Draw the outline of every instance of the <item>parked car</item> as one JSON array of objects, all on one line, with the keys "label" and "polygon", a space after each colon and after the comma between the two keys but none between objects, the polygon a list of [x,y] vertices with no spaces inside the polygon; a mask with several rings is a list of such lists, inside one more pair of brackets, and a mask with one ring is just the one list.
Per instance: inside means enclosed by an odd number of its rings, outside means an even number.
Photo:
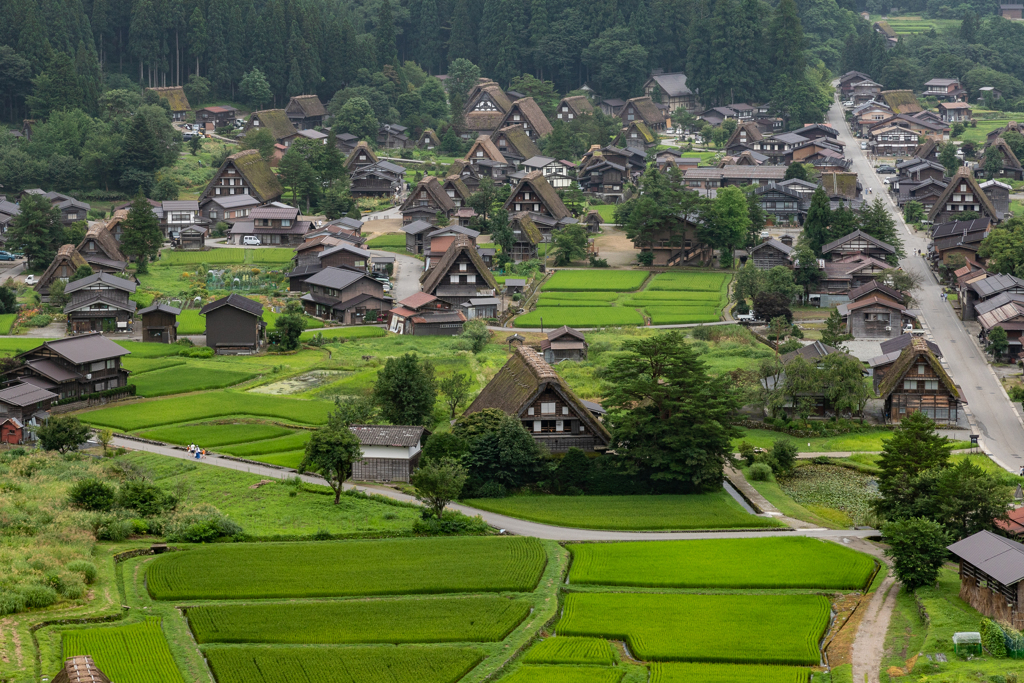
[{"label": "parked car", "polygon": [[842,103],[842,106],[847,107],[853,107],[855,102],[851,101],[846,101]]},{"label": "parked car", "polygon": [[737,321],[744,322],[756,322],[760,319],[754,310],[750,310],[747,314],[737,314],[734,316]]},{"label": "parked car", "polygon": [[25,284],[31,286],[35,285],[37,281],[37,279],[35,275],[30,274],[26,277],[25,282]]},{"label": "parked car", "polygon": [[860,144],[861,151],[862,150],[867,150],[868,148],[868,144],[866,141],[862,141]]},{"label": "parked car", "polygon": [[881,165],[876,169],[878,174],[894,174],[897,172],[895,168],[890,165]]},{"label": "parked car", "polygon": [[0,251],[0,261],[12,261],[17,260],[17,257],[10,253],[6,251]]},{"label": "parked car", "polygon": [[247,235],[243,237],[243,245],[252,246],[257,246],[261,245],[260,240],[257,236],[253,235]]}]

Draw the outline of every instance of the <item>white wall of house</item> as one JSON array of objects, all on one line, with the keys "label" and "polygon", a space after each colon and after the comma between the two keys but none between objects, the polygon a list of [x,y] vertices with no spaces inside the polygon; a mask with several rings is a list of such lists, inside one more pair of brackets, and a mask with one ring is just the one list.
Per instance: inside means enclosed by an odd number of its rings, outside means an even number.
[{"label": "white wall of house", "polygon": [[408,460],[422,449],[418,443],[416,446],[410,447],[370,446],[361,446],[361,451],[364,457],[369,458],[379,458]]}]

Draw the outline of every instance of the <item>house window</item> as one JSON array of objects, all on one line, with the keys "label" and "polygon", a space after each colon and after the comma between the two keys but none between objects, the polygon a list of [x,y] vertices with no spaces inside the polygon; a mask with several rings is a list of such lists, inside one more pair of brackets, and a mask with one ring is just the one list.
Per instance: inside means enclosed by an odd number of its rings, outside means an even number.
[{"label": "house window", "polygon": [[282,227],[290,227],[291,223],[291,219],[284,219],[281,221]]},{"label": "house window", "polygon": [[533,421],[533,432],[537,433],[541,432],[541,428],[542,424],[541,421],[535,421],[537,420]]},{"label": "house window", "polygon": [[479,157],[483,157],[483,152],[480,150],[479,149],[476,153],[476,155],[479,159]]},{"label": "house window", "polygon": [[519,122],[521,119],[520,115],[516,114],[515,116],[514,114],[513,120]]},{"label": "house window", "polygon": [[516,205],[515,203],[515,210],[517,211],[521,211],[521,204],[517,203]]},{"label": "house window", "polygon": [[453,274],[451,275],[450,276],[450,283],[453,284],[459,284],[459,275],[457,274]]},{"label": "house window", "polygon": [[475,284],[476,282],[476,275],[474,274],[468,274],[467,277],[467,283],[471,284]]},{"label": "house window", "polygon": [[564,424],[562,420],[556,420],[556,432],[562,432]]},{"label": "house window", "polygon": [[528,415],[532,416],[535,414],[535,410],[534,407],[529,407],[528,410]]},{"label": "house window", "polygon": [[567,106],[563,106],[562,109],[563,112],[568,112],[568,108]]},{"label": "house window", "polygon": [[544,415],[555,414],[555,402],[541,402],[541,414]]},{"label": "house window", "polygon": [[627,117],[627,118],[629,121],[633,121],[634,120],[634,116],[631,114],[630,113]]},{"label": "house window", "polygon": [[917,390],[917,380],[904,380],[904,390]]},{"label": "house window", "polygon": [[924,390],[938,390],[938,380],[924,380]]},{"label": "house window", "polygon": [[67,216],[68,220],[77,220],[78,216],[78,214],[69,212]]},{"label": "house window", "polygon": [[460,263],[459,266],[459,270],[464,273],[467,269],[467,264],[465,263]]},{"label": "house window", "polygon": [[918,365],[917,366],[917,375],[921,375],[925,374],[925,365],[921,364],[920,364]]},{"label": "house window", "polygon": [[210,210],[210,218],[213,219],[217,219],[218,217],[218,212],[214,210]]},{"label": "house window", "polygon": [[571,120],[573,119],[574,115],[570,113],[568,116],[568,119]]},{"label": "house window", "polygon": [[221,193],[221,188],[217,187],[215,193],[216,195],[220,195]]},{"label": "house window", "polygon": [[530,200],[530,193],[528,192],[524,192],[524,200]]},{"label": "house window", "polygon": [[562,414],[564,415],[568,415],[569,413],[568,407],[564,406],[563,406],[562,410]]}]

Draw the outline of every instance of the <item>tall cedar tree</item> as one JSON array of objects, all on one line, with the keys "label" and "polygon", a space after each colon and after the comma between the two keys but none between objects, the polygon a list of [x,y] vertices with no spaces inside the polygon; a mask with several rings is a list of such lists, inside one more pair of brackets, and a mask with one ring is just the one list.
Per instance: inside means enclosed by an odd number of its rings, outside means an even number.
[{"label": "tall cedar tree", "polygon": [[378,11],[376,28],[374,34],[376,53],[376,60],[379,68],[390,64],[397,59],[397,51],[395,41],[396,34],[391,6],[389,0],[383,0]]},{"label": "tall cedar tree", "polygon": [[[896,253],[888,256],[887,260],[891,265],[898,266],[898,260],[905,256],[903,244],[896,227],[896,222],[882,198],[878,197],[861,211],[860,230],[896,248]],[[835,233],[835,239],[845,235]]]},{"label": "tall cedar tree", "polygon": [[45,268],[52,260],[62,241],[63,233],[59,210],[52,206],[45,196],[28,194],[21,199],[19,214],[12,219],[7,232],[9,247],[25,254],[30,268],[35,269]]},{"label": "tall cedar tree", "polygon": [[156,258],[163,240],[163,236],[159,226],[159,221],[145,197],[140,192],[133,200],[127,216],[123,223],[123,231],[121,243],[121,249],[125,255],[136,262],[137,273],[148,273],[148,261]]},{"label": "tall cedar tree", "polygon": [[452,28],[448,45],[448,60],[464,59],[472,62],[477,59],[477,50],[475,40],[476,32],[470,5],[474,0],[457,0],[451,20]]},{"label": "tall cedar tree", "polygon": [[379,407],[384,420],[394,425],[428,425],[432,423],[433,413],[437,391],[433,365],[427,359],[421,360],[413,353],[408,353],[396,358],[389,358],[385,366],[379,373],[374,389],[374,400]]},{"label": "tall cedar tree", "polygon": [[803,53],[805,38],[795,0],[780,0],[776,8],[767,32],[769,56],[768,62],[772,65],[774,73],[779,76],[788,76],[795,80],[803,79],[806,62]]},{"label": "tall cedar tree", "polygon": [[675,331],[649,338],[623,342],[624,353],[610,363],[604,374],[606,383],[605,404],[617,454],[629,472],[648,476],[667,490],[678,492],[712,490],[720,486],[725,459],[731,451],[731,439],[737,434],[730,417],[739,406],[731,381],[726,375],[715,377],[709,375],[706,367],[680,333]]},{"label": "tall cedar tree", "polygon": [[812,250],[816,257],[820,257],[822,246],[831,241],[830,230],[832,214],[830,207],[830,200],[823,188],[819,186],[813,193],[810,206],[804,223],[803,234],[803,239],[808,247]]},{"label": "tall cedar tree", "polygon": [[879,463],[878,488],[881,496],[873,506],[875,510],[881,517],[891,520],[915,516],[922,513],[921,504],[925,503],[920,475],[927,470],[946,468],[952,447],[950,441],[936,432],[934,422],[921,412],[914,412],[902,420],[898,428],[894,430],[892,438],[883,441],[883,451]]}]

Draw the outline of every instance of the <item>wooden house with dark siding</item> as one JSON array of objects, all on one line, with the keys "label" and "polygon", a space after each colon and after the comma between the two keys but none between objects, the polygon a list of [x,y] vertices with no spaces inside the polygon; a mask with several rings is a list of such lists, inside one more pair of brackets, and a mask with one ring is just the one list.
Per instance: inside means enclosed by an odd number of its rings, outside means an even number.
[{"label": "wooden house with dark siding", "polygon": [[76,248],[78,252],[95,272],[118,273],[124,272],[128,259],[120,250],[119,245],[112,232],[105,226],[94,226],[88,230],[84,239]]},{"label": "wooden house with dark siding", "polygon": [[443,188],[441,183],[435,176],[425,176],[419,182],[402,205],[400,209],[403,219],[403,226],[418,221],[422,221],[433,225],[437,225],[437,214],[440,213],[450,218],[455,214],[456,207],[452,199]]},{"label": "wooden house with dark siding", "polygon": [[669,266],[709,264],[713,256],[713,248],[699,240],[698,227],[691,220],[679,220],[670,228],[663,228],[653,232],[648,242],[642,241],[638,238],[634,239],[634,244],[640,251],[653,253],[652,266]]},{"label": "wooden house with dark siding", "polygon": [[210,106],[196,110],[196,123],[207,128],[211,126],[214,128],[233,126],[239,113],[236,108],[229,106]]},{"label": "wooden house with dark siding", "polygon": [[987,218],[981,218],[970,221],[956,221],[933,226],[932,233],[932,245],[929,256],[944,263],[948,263],[949,258],[955,254],[963,255],[966,260],[977,260],[977,253],[981,243],[991,231],[991,221]]},{"label": "wooden house with dark siding", "polygon": [[1017,181],[1024,179],[1024,168],[1011,148],[1004,138],[1000,136],[993,141],[988,147],[994,147],[1000,154],[1002,158],[1002,167],[999,177],[1004,178],[1009,178]]},{"label": "wooden house with dark siding", "polygon": [[584,223],[588,233],[595,234],[601,232],[601,226],[603,222],[603,219],[600,213],[596,210],[589,210],[584,217]]},{"label": "wooden house with dark siding", "polygon": [[402,229],[406,234],[406,251],[413,254],[424,254],[429,244],[425,237],[437,227],[433,224],[422,219],[418,219],[411,222],[403,224]]},{"label": "wooden house with dark siding", "polygon": [[359,141],[346,159],[344,163],[345,168],[351,172],[353,172],[363,167],[378,163],[379,160],[367,142],[363,141]]},{"label": "wooden house with dark siding", "polygon": [[138,305],[129,298],[137,289],[136,282],[101,272],[70,283],[65,286],[65,294],[70,296],[70,301],[64,308],[68,323],[68,328],[74,333],[110,331],[116,331],[120,325],[122,329],[131,321]]},{"label": "wooden house with dark siding", "polygon": [[452,242],[445,253],[435,265],[420,276],[421,291],[435,296],[447,302],[456,309],[473,298],[492,297],[497,289],[496,281],[479,254],[474,244],[464,235],[459,235]]},{"label": "wooden house with dark siding", "polygon": [[615,146],[632,148],[646,151],[654,148],[658,143],[657,137],[647,126],[643,121],[633,121],[629,125],[624,126],[613,142]]},{"label": "wooden house with dark siding", "polygon": [[754,148],[754,144],[759,142],[765,138],[755,122],[743,122],[738,125],[731,135],[727,142],[725,148],[728,155],[736,155]]},{"label": "wooden house with dark siding", "polygon": [[467,100],[464,110],[464,125],[466,131],[480,134],[489,135],[500,127],[505,114],[512,108],[512,102],[508,96],[496,82],[489,80],[484,80],[471,88],[467,96]]},{"label": "wooden house with dark siding", "polygon": [[480,233],[469,228],[457,225],[450,225],[441,228],[437,228],[427,233],[425,239],[427,246],[425,253],[425,269],[429,269],[432,263],[436,263],[442,257],[458,236],[466,237],[475,247]]},{"label": "wooden house with dark siding", "polygon": [[479,177],[490,177],[496,182],[503,182],[512,170],[512,165],[501,152],[489,136],[481,135],[474,142],[464,159],[473,169]]},{"label": "wooden house with dark siding", "polygon": [[[541,110],[539,106],[532,97],[525,97],[512,103],[510,107],[499,124],[498,130],[510,126],[520,127],[530,139],[535,141],[551,133],[553,129],[551,124]],[[526,158],[536,155],[530,154]]]},{"label": "wooden house with dark siding", "polygon": [[573,361],[577,362],[587,360],[588,346],[583,333],[567,326],[563,326],[548,333],[539,345],[545,361],[550,364],[565,361]]},{"label": "wooden house with dark siding", "polygon": [[467,202],[472,192],[463,180],[458,174],[451,174],[446,176],[442,188],[451,199],[456,208],[468,206]]},{"label": "wooden house with dark siding", "polygon": [[277,143],[288,147],[297,136],[298,132],[284,109],[254,111],[250,116],[244,129],[245,134],[252,130],[267,130]]},{"label": "wooden house with dark siding", "polygon": [[306,293],[301,298],[306,314],[326,320],[335,320],[347,325],[383,320],[386,312],[392,307],[392,300],[384,295],[383,284],[365,272],[358,272],[344,268],[326,267],[305,280]]},{"label": "wooden house with dark siding", "polygon": [[454,175],[458,176],[467,187],[471,193],[476,191],[479,187],[481,176],[473,166],[469,162],[464,159],[455,159],[449,167],[448,172],[449,176]]},{"label": "wooden house with dark siding", "polygon": [[200,215],[208,219],[213,224],[224,222],[230,225],[239,220],[246,220],[253,209],[260,205],[260,200],[253,196],[242,194],[206,197],[200,204]]},{"label": "wooden house with dark siding", "polygon": [[266,323],[263,319],[263,308],[262,304],[237,294],[230,295],[207,304],[199,311],[206,318],[206,345],[214,349],[218,355],[248,355],[258,353],[266,344]]},{"label": "wooden house with dark siding", "polygon": [[681,106],[692,113],[699,109],[698,96],[688,87],[686,74],[681,72],[665,73],[656,70],[645,83],[643,87],[646,96],[653,98],[657,93],[658,101],[667,105],[669,111],[674,111]]},{"label": "wooden house with dark siding", "polygon": [[147,88],[148,91],[154,92],[163,100],[167,102],[171,112],[172,120],[177,121],[184,121],[191,108],[184,90],[182,86],[174,86],[170,87],[165,87]]},{"label": "wooden house with dark siding", "polygon": [[353,170],[350,175],[350,194],[355,197],[386,197],[397,196],[405,188],[405,168],[388,161],[378,161],[377,163],[361,166]]},{"label": "wooden house with dark siding", "polygon": [[67,244],[60,247],[54,259],[38,280],[34,286],[35,291],[39,293],[43,303],[49,303],[51,286],[57,281],[62,280],[67,281],[80,267],[88,265],[86,261],[79,253],[74,245]]},{"label": "wooden house with dark siding", "polygon": [[177,341],[177,331],[178,325],[177,318],[182,309],[164,304],[154,304],[138,311],[142,321],[142,342],[173,343]]},{"label": "wooden house with dark siding", "polygon": [[567,122],[577,119],[585,115],[593,114],[594,108],[588,97],[582,95],[578,96],[565,97],[561,100],[556,108],[555,119],[560,121]]},{"label": "wooden house with dark siding", "polygon": [[420,149],[433,150],[440,147],[440,140],[436,133],[433,129],[427,128],[422,132],[415,145]]},{"label": "wooden house with dark siding", "polygon": [[525,429],[530,432],[536,442],[554,453],[564,452],[573,447],[587,451],[604,450],[610,446],[611,436],[605,427],[573,392],[565,382],[537,352],[526,346],[516,346],[512,356],[485,387],[466,411],[466,415],[493,408],[520,419]]},{"label": "wooden house with dark siding", "polygon": [[525,211],[529,213],[546,241],[550,241],[552,233],[567,224],[576,222],[560,197],[540,171],[535,171],[525,175],[512,190],[504,206],[505,210],[511,214]]},{"label": "wooden house with dark siding", "polygon": [[748,257],[759,270],[768,270],[777,266],[783,266],[790,269],[794,268],[794,248],[771,237],[750,249]]},{"label": "wooden house with dark siding", "polygon": [[316,94],[295,96],[291,97],[284,110],[287,118],[294,128],[299,131],[321,127],[327,114],[326,109]]},{"label": "wooden house with dark siding", "polygon": [[994,299],[1003,293],[1018,295],[1024,294],[1024,280],[1010,274],[995,274],[987,273],[979,266],[969,261],[967,265],[961,270],[970,269],[964,275],[960,276],[961,271],[957,271],[959,285],[959,296],[961,307],[961,319],[967,321],[974,320],[980,311],[988,310],[988,306],[982,306],[983,303]]},{"label": "wooden house with dark siding", "polygon": [[355,434],[359,441],[362,458],[353,463],[352,479],[359,481],[377,481],[386,482],[397,481],[408,482],[420,459],[422,443],[429,434],[423,427],[399,425],[352,425],[348,428]]},{"label": "wooden house with dark siding", "polygon": [[76,398],[101,391],[122,387],[127,384],[129,372],[121,367],[121,358],[130,352],[97,332],[93,332],[47,342],[15,357],[22,364],[10,372],[13,376],[58,395],[62,399]]},{"label": "wooden house with dark siding", "polygon": [[847,333],[858,339],[886,339],[901,335],[905,325],[912,324],[914,317],[905,306],[875,293],[857,301],[845,304],[841,313],[847,317]]},{"label": "wooden house with dark siding", "polygon": [[624,126],[628,126],[634,121],[641,121],[652,131],[656,133],[665,130],[666,120],[662,112],[649,96],[628,99],[619,114]]},{"label": "wooden house with dark siding", "polygon": [[967,167],[960,167],[930,211],[927,217],[934,223],[941,223],[957,221],[957,213],[965,211],[973,211],[996,222],[1000,220],[999,213],[976,179],[971,174]]},{"label": "wooden house with dark siding", "polygon": [[268,203],[279,199],[283,193],[283,188],[270,166],[255,149],[241,151],[226,158],[200,197],[200,206],[207,199],[235,195],[249,195],[254,197],[261,203]]},{"label": "wooden house with dark siding", "polygon": [[915,412],[922,412],[938,425],[954,425],[958,422],[960,404],[964,403],[961,392],[946,372],[923,338],[915,338],[903,350],[879,386],[878,395],[884,402],[884,419],[889,424],[898,424],[906,417]]},{"label": "wooden house with dark siding", "polygon": [[36,425],[45,419],[54,401],[58,400],[58,395],[29,381],[20,381],[0,389],[0,442],[8,444],[21,444],[27,436],[25,427],[29,424]]},{"label": "wooden house with dark siding", "polygon": [[976,306],[977,320],[981,328],[982,334],[987,344],[989,335],[995,327],[1002,328],[1006,333],[1008,345],[1004,355],[1008,358],[1015,359],[1022,350],[1022,333],[1024,333],[1024,296],[1004,293]]},{"label": "wooden house with dark siding", "polygon": [[763,212],[769,217],[774,225],[802,225],[810,205],[810,200],[803,197],[801,193],[792,188],[782,186],[774,181],[770,181],[766,184],[761,185],[755,189],[755,194]]},{"label": "wooden house with dark siding", "polygon": [[525,161],[540,155],[540,151],[535,142],[520,125],[510,125],[501,128],[493,133],[491,137],[506,162],[520,166]]},{"label": "wooden house with dark siding", "polygon": [[839,260],[860,254],[883,260],[895,255],[896,248],[858,229],[840,238],[822,246],[822,256],[831,260]]},{"label": "wooden house with dark siding", "polygon": [[466,317],[461,311],[453,310],[451,304],[435,296],[422,292],[418,292],[398,302],[390,312],[389,331],[399,334],[409,334],[419,336],[456,336],[462,333]]},{"label": "wooden house with dark siding", "polygon": [[511,254],[513,262],[518,263],[539,258],[538,246],[545,239],[527,212],[519,212],[509,217],[509,226],[512,230],[515,238]]}]

